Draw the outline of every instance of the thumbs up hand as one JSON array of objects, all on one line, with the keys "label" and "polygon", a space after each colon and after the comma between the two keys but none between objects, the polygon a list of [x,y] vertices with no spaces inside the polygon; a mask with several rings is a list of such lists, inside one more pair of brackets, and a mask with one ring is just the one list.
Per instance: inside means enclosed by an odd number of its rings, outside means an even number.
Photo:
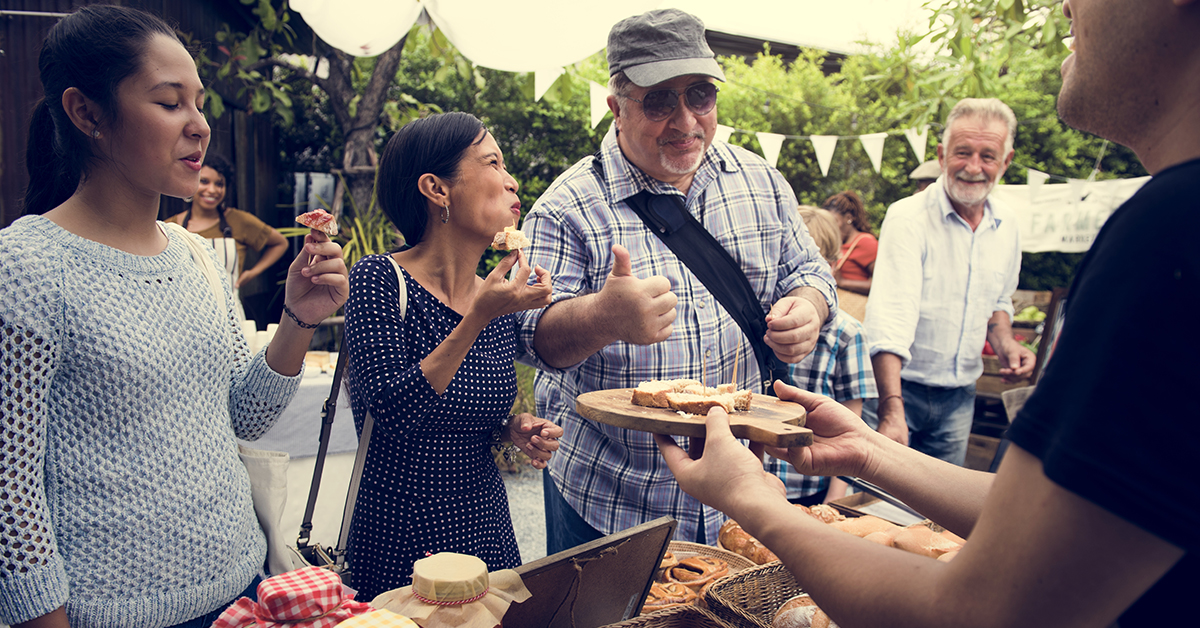
[{"label": "thumbs up hand", "polygon": [[611,248],[614,259],[613,268],[598,296],[606,321],[618,339],[631,344],[646,345],[661,342],[670,336],[676,315],[677,298],[671,291],[670,281],[659,275],[640,280],[633,275],[629,252],[622,245],[615,245]]}]

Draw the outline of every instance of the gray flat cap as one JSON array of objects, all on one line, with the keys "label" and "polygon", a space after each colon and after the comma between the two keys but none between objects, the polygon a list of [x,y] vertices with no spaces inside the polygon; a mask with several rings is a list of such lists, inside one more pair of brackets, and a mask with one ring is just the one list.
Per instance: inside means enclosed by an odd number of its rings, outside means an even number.
[{"label": "gray flat cap", "polygon": [[636,86],[647,87],[681,76],[693,74],[709,76],[724,82],[725,77],[705,39],[703,22],[697,17],[676,9],[653,10],[621,21],[611,29],[608,37],[607,54],[610,76],[622,71]]}]

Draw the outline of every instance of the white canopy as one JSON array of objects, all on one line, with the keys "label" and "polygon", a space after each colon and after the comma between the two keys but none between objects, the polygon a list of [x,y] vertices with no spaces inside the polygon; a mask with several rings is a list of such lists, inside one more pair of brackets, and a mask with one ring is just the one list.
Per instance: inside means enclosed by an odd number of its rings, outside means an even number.
[{"label": "white canopy", "polygon": [[699,16],[710,30],[778,42],[813,47],[844,53],[856,50],[858,39],[891,44],[899,27],[927,28],[927,11],[920,7],[926,0],[740,0],[609,0],[605,2],[570,2],[562,0],[510,0],[506,2],[475,0],[293,0],[291,5],[325,42],[355,56],[376,56],[391,47],[406,34],[424,10],[462,54],[478,65],[500,70],[518,72],[544,71],[573,64],[605,47],[609,29],[619,20],[655,8],[676,7]]}]

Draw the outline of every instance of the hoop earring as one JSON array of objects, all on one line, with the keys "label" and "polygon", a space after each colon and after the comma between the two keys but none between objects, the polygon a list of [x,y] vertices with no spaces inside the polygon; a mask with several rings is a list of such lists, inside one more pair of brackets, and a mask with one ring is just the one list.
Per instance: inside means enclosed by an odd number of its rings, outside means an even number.
[{"label": "hoop earring", "polygon": [[441,220],[443,224],[447,223],[449,219],[449,207],[448,203],[445,203],[443,209]]}]

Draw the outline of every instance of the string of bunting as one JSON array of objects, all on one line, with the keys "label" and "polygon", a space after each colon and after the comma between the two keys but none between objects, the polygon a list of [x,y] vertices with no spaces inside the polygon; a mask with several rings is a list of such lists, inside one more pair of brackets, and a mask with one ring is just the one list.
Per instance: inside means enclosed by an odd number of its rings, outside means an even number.
[{"label": "string of bunting", "polygon": [[[885,140],[890,136],[903,136],[920,163],[927,161],[930,124],[919,128],[910,128],[897,132],[883,132],[855,135],[796,135],[749,131],[718,124],[713,138],[727,143],[734,132],[755,135],[762,149],[764,158],[771,166],[776,167],[784,140],[806,140],[811,142],[823,177],[827,176],[838,141],[859,141],[867,154],[876,173],[880,173]],[[607,101],[609,94],[608,87],[594,81],[589,81],[591,125],[594,129],[609,112]],[[1073,178],[1042,172],[1014,161],[1015,166],[1027,168],[1028,174],[1028,183],[1034,191],[1050,179],[1072,182]],[[547,77],[541,84],[549,87],[548,82],[554,82]],[[539,90],[539,96],[545,92],[544,88]],[[561,72],[554,75],[555,80]],[[1095,172],[1089,180],[1095,177]]]}]

